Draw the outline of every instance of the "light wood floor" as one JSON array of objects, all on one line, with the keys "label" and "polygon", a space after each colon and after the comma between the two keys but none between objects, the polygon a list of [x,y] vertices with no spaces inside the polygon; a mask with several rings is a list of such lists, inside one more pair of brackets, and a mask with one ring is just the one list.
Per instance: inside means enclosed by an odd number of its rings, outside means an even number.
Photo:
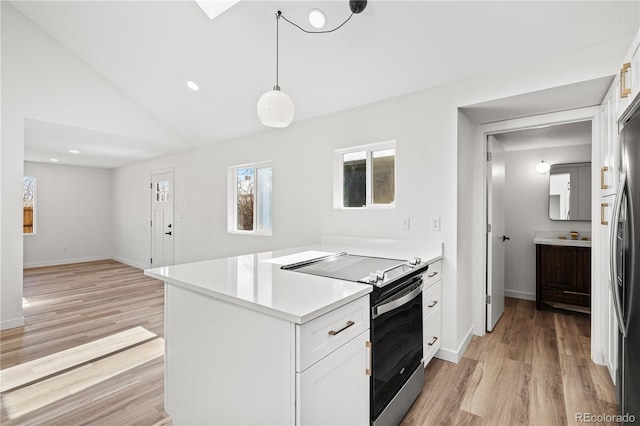
[{"label": "light wood floor", "polygon": [[[575,413],[617,414],[614,390],[605,368],[590,362],[589,317],[583,314],[564,313],[548,309],[536,311],[534,302],[507,298],[505,312],[494,332],[481,338],[475,337],[458,365],[434,359],[426,371],[425,389],[404,419],[403,425],[464,424],[509,425],[553,425],[576,424]],[[139,326],[158,336],[133,347],[137,351],[163,337],[163,286],[161,282],[144,276],[140,270],[112,261],[101,261],[80,264],[24,270],[24,287],[26,327],[0,332],[0,366],[3,370],[21,364],[32,362],[120,333],[139,333]],[[158,425],[170,423],[163,410],[163,357],[159,356],[17,418],[9,419],[5,403],[11,391],[3,393],[0,423],[4,425],[46,424],[51,425]],[[115,356],[111,354],[98,359],[95,363],[107,362]],[[17,387],[18,391],[28,390],[32,383]],[[48,377],[36,380],[35,385],[41,385]]]},{"label": "light wood floor", "polygon": [[426,387],[403,420],[403,425],[469,424],[488,425],[575,425],[577,413],[590,413],[594,415],[618,414],[613,384],[605,367],[595,365],[590,359],[590,318],[588,314],[571,313],[545,308],[536,312],[535,302],[506,298],[505,312],[494,331],[482,337],[475,336],[458,364],[434,359],[425,372]]},{"label": "light wood floor", "polygon": [[[3,393],[0,420],[1,425],[27,425],[35,424],[58,425],[151,425],[167,423],[163,407],[163,361],[161,339],[163,335],[163,285],[160,281],[144,276],[142,271],[114,261],[99,261],[77,264],[24,270],[24,301],[25,327],[2,331],[0,335],[0,366],[2,370],[29,362],[42,366],[41,360],[51,361],[60,351],[70,351],[82,345],[91,346],[91,342],[118,334],[140,333],[138,327],[146,329],[149,333],[122,348],[114,343],[115,349],[107,354],[97,354],[97,359],[68,368],[60,374],[52,369],[52,375]],[[53,392],[48,382],[62,379],[67,386],[54,392],[67,392],[67,396],[41,407],[31,404],[26,414],[22,414],[23,403],[11,417],[6,409],[16,405],[12,400],[22,392],[31,398],[41,393],[50,398]],[[95,378],[87,384],[79,383],[76,376],[83,371]],[[133,367],[136,358],[140,365]]]}]

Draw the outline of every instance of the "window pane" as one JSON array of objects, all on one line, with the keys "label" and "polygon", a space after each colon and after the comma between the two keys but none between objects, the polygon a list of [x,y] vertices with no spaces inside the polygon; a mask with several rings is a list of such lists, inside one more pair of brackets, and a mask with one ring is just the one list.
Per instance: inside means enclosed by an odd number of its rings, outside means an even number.
[{"label": "window pane", "polygon": [[389,150],[374,151],[372,154],[373,159],[372,178],[372,186],[373,204],[391,204],[395,199],[395,149],[387,149]]},{"label": "window pane", "polygon": [[236,225],[238,230],[253,230],[254,202],[254,168],[244,168],[236,170],[237,184],[237,223]]},{"label": "window pane", "polygon": [[272,205],[271,199],[272,187],[272,168],[259,168],[257,171],[257,197],[256,195],[257,203],[257,229],[263,231],[269,231],[272,227],[271,219]]},{"label": "window pane", "polygon": [[343,161],[343,207],[362,207],[366,205],[366,151],[344,154]]},{"label": "window pane", "polygon": [[157,182],[155,186],[155,201],[158,202],[168,202],[169,200],[169,195],[170,187],[169,189],[170,182],[168,181],[160,181],[162,182]]},{"label": "window pane", "polygon": [[34,212],[35,190],[35,178],[31,177],[23,177],[23,234],[34,234]]}]

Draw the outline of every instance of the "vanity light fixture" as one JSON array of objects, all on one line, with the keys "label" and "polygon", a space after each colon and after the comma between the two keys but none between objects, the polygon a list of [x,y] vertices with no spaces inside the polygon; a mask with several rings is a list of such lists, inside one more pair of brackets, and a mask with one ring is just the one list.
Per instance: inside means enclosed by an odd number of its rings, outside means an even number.
[{"label": "vanity light fixture", "polygon": [[[331,30],[313,31],[306,30],[288,19],[278,10],[275,15],[276,19],[276,83],[273,89],[263,94],[258,101],[257,106],[257,114],[259,119],[265,126],[277,128],[283,128],[288,126],[292,122],[295,112],[295,108],[293,102],[289,96],[280,90],[279,81],[279,22],[281,18],[306,33],[316,34],[333,32],[340,28],[349,21],[354,14],[359,14],[366,8],[367,0],[349,0],[349,6],[352,13],[342,24]],[[322,27],[327,22],[323,12],[318,9],[310,11],[309,18],[311,22],[311,15],[314,11],[318,11],[323,19]],[[312,21],[311,25],[316,26]]]},{"label": "vanity light fixture", "polygon": [[550,168],[550,164],[543,161],[541,161],[541,162],[537,164],[535,168],[537,172],[541,174],[545,174],[549,172]]}]

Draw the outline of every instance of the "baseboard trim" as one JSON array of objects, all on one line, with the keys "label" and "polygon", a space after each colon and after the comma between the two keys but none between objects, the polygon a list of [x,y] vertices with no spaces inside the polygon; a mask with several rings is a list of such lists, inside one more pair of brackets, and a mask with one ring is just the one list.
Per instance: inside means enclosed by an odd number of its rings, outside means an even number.
[{"label": "baseboard trim", "polygon": [[463,340],[456,350],[452,350],[444,348],[439,349],[435,356],[437,358],[450,362],[457,364],[471,342],[474,335],[473,332],[473,326],[471,326]]},{"label": "baseboard trim", "polygon": [[24,317],[20,317],[16,318],[7,320],[4,320],[0,322],[0,330],[6,330],[14,328],[23,327],[25,322]]},{"label": "baseboard trim", "polygon": [[145,269],[149,268],[149,266],[148,265],[144,265],[133,261],[115,256],[111,256],[111,259],[129,266],[144,270]]},{"label": "baseboard trim", "polygon": [[524,292],[512,290],[509,290],[505,289],[504,292],[505,297],[517,298],[518,299],[528,300],[535,301],[536,299],[536,294],[534,293]]},{"label": "baseboard trim", "polygon": [[108,260],[112,258],[109,256],[92,256],[92,257],[69,259],[62,259],[50,261],[43,262],[39,262],[23,263],[23,269],[52,266],[80,263],[103,260]]}]

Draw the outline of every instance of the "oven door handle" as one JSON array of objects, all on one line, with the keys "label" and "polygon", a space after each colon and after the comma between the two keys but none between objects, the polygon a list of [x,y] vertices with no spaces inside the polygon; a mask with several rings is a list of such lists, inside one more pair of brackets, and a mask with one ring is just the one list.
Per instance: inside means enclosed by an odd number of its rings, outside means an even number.
[{"label": "oven door handle", "polygon": [[381,315],[398,308],[399,307],[406,304],[412,300],[422,293],[423,287],[422,283],[409,293],[399,298],[377,306],[373,308],[372,318],[374,319]]}]

